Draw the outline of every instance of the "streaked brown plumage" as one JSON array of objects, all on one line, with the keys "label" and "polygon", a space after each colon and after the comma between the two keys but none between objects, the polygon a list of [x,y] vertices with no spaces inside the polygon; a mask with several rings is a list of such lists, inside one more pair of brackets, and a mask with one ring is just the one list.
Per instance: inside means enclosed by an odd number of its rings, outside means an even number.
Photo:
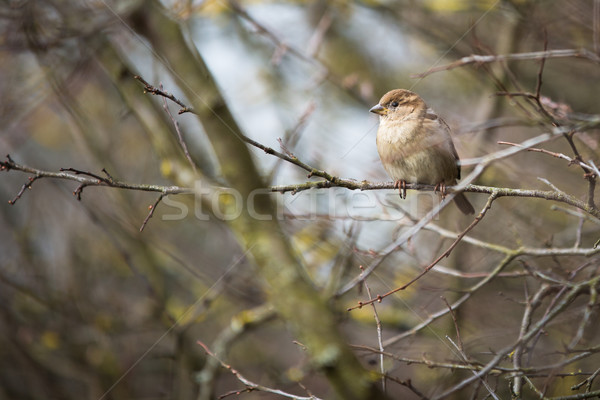
[{"label": "streaked brown plumage", "polygon": [[[395,181],[436,185],[454,185],[460,177],[460,168],[458,155],[451,138],[448,125],[433,112],[417,94],[408,90],[396,89],[385,94],[377,105],[369,110],[380,115],[380,123],[377,135],[377,148],[383,165],[389,176]],[[472,214],[474,209],[463,193],[458,193],[454,198],[455,203],[464,214]]]}]

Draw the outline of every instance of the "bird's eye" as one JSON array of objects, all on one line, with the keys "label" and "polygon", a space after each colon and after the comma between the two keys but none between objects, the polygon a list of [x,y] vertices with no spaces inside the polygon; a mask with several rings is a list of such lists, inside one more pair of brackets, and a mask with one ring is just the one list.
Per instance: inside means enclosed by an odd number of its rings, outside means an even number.
[{"label": "bird's eye", "polygon": [[396,107],[400,104],[396,101],[393,101],[391,104],[392,107]]}]

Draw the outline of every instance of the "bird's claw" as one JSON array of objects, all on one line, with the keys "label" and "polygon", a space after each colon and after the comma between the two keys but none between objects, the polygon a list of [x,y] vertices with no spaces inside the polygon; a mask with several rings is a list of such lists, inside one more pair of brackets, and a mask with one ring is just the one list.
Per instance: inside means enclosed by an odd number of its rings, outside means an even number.
[{"label": "bird's claw", "polygon": [[397,180],[394,185],[394,187],[399,189],[399,194],[401,199],[406,199],[406,181],[404,180]]},{"label": "bird's claw", "polygon": [[441,195],[442,199],[443,199],[446,197],[447,193],[446,189],[446,185],[444,182],[440,182],[442,183],[438,183],[435,187],[433,191],[437,193],[439,191]]}]

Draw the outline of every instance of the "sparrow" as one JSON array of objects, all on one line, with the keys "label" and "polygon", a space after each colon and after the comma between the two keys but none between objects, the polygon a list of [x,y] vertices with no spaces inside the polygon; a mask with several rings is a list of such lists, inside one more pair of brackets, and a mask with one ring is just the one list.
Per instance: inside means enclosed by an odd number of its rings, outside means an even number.
[{"label": "sparrow", "polygon": [[[380,121],[376,139],[378,152],[382,163],[387,173],[401,190],[400,196],[406,198],[406,182],[435,185],[445,197],[445,185],[455,185],[460,176],[461,169],[458,156],[451,137],[449,127],[434,111],[429,108],[421,97],[412,91],[401,89],[397,89],[386,93],[370,111],[379,115]],[[457,193],[454,198],[455,203],[462,213],[467,214],[475,213],[473,207],[463,193]]]}]

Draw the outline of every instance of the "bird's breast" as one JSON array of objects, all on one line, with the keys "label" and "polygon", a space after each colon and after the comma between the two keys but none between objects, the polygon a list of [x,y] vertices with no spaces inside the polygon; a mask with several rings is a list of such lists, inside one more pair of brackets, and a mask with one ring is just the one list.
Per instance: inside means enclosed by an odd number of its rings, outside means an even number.
[{"label": "bird's breast", "polygon": [[457,177],[456,159],[450,148],[451,144],[449,135],[445,132],[411,123],[408,121],[400,124],[394,124],[384,123],[380,125],[377,135],[377,147],[383,166],[390,177],[394,180],[404,180],[408,182],[428,184],[437,184],[442,182],[450,184],[454,183]]}]

